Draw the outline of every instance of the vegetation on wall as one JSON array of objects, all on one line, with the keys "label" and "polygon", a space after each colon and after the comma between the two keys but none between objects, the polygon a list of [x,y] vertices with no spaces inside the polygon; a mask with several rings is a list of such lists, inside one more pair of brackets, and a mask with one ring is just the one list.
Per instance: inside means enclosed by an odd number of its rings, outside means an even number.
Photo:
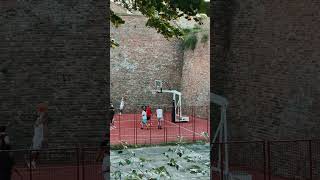
[{"label": "vegetation on wall", "polygon": [[209,37],[207,33],[198,26],[193,27],[195,28],[188,29],[184,29],[184,35],[183,39],[182,46],[184,50],[193,50],[195,49],[197,45],[199,40],[198,39],[199,33],[201,36],[201,43],[206,43],[208,41]]},{"label": "vegetation on wall", "polygon": [[[170,38],[174,37],[181,38],[184,36],[184,30],[172,23],[173,21],[177,20],[182,17],[184,17],[189,20],[193,20],[202,25],[200,14],[206,14],[210,3],[203,0],[113,0],[111,1],[121,6],[131,12],[139,11],[148,18],[146,26],[156,29],[158,33],[162,34],[166,38]],[[126,22],[122,18],[118,16],[111,10],[111,23],[117,27]],[[115,47],[119,45],[113,40],[111,43],[111,47]]]}]

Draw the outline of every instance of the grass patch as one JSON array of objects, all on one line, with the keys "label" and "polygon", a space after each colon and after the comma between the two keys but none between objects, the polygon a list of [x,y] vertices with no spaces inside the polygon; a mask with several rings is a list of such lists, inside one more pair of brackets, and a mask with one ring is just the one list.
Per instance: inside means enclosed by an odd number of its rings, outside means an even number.
[{"label": "grass patch", "polygon": [[202,34],[202,36],[200,40],[201,43],[203,43],[207,42],[209,38],[208,34],[204,34],[203,30],[200,27],[196,26],[195,27],[183,30],[184,34],[183,38],[182,47],[185,50],[195,50],[196,47],[199,40],[198,39],[198,34]]}]

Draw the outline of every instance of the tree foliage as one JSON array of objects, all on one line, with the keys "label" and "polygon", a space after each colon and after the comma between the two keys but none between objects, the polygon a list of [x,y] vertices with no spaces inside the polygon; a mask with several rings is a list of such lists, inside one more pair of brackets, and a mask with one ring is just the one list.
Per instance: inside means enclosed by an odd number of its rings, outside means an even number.
[{"label": "tree foliage", "polygon": [[[143,15],[147,17],[146,26],[156,29],[158,33],[162,34],[166,38],[170,38],[174,37],[181,38],[184,33],[182,29],[177,25],[173,22],[183,17],[189,20],[193,20],[201,24],[202,16],[199,16],[199,14],[206,14],[209,3],[202,0],[113,0],[113,2],[121,6],[126,9],[130,12],[134,12],[139,11]],[[111,23],[116,27],[118,27],[126,22],[123,19],[111,10]],[[116,46],[113,42],[112,44]]]}]

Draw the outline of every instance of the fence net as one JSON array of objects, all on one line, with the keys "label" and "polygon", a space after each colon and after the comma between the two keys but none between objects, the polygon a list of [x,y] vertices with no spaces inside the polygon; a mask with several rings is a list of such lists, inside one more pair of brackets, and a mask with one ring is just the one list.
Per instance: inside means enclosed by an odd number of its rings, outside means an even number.
[{"label": "fence net", "polygon": [[156,114],[156,107],[152,107],[153,114],[150,121],[148,123],[148,127],[141,128],[141,112],[139,111],[132,113],[127,113],[121,114],[119,113],[114,116],[114,126],[111,127],[110,138],[111,144],[119,144],[124,141],[130,144],[137,144],[141,145],[148,144],[159,144],[172,142],[176,142],[178,137],[183,137],[187,141],[195,142],[201,140],[207,140],[210,135],[210,129],[209,106],[182,107],[182,113],[184,117],[188,117],[190,119],[185,122],[175,122],[172,118],[172,107],[167,107],[162,107],[164,112],[163,115],[163,121],[161,121],[161,129],[158,128],[158,122]]}]

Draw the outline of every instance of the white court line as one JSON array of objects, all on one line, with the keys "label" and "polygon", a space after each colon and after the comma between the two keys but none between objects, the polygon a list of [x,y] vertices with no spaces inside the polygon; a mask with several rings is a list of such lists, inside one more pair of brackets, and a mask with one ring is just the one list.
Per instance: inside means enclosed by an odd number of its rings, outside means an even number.
[{"label": "white court line", "polygon": [[[190,130],[181,126],[180,127],[181,128],[182,128],[188,131],[193,133],[193,131]],[[174,123],[173,123],[169,121],[167,121],[174,125],[178,127],[179,127],[179,126]],[[196,132],[194,132],[196,134],[201,136],[203,135]]]},{"label": "white court line", "polygon": [[[135,129],[134,127],[123,127],[119,126],[121,127],[119,128],[117,125],[116,128],[110,128],[110,130],[120,131],[118,130],[120,129]],[[174,126],[165,126],[165,127],[172,128],[176,126]],[[156,129],[157,126],[153,126],[151,127],[155,127],[151,129]],[[151,131],[148,129],[149,130],[146,129],[142,130],[145,131]],[[136,130],[137,129],[140,129],[140,125],[139,128],[137,126]],[[164,125],[163,127],[164,129]]]}]

